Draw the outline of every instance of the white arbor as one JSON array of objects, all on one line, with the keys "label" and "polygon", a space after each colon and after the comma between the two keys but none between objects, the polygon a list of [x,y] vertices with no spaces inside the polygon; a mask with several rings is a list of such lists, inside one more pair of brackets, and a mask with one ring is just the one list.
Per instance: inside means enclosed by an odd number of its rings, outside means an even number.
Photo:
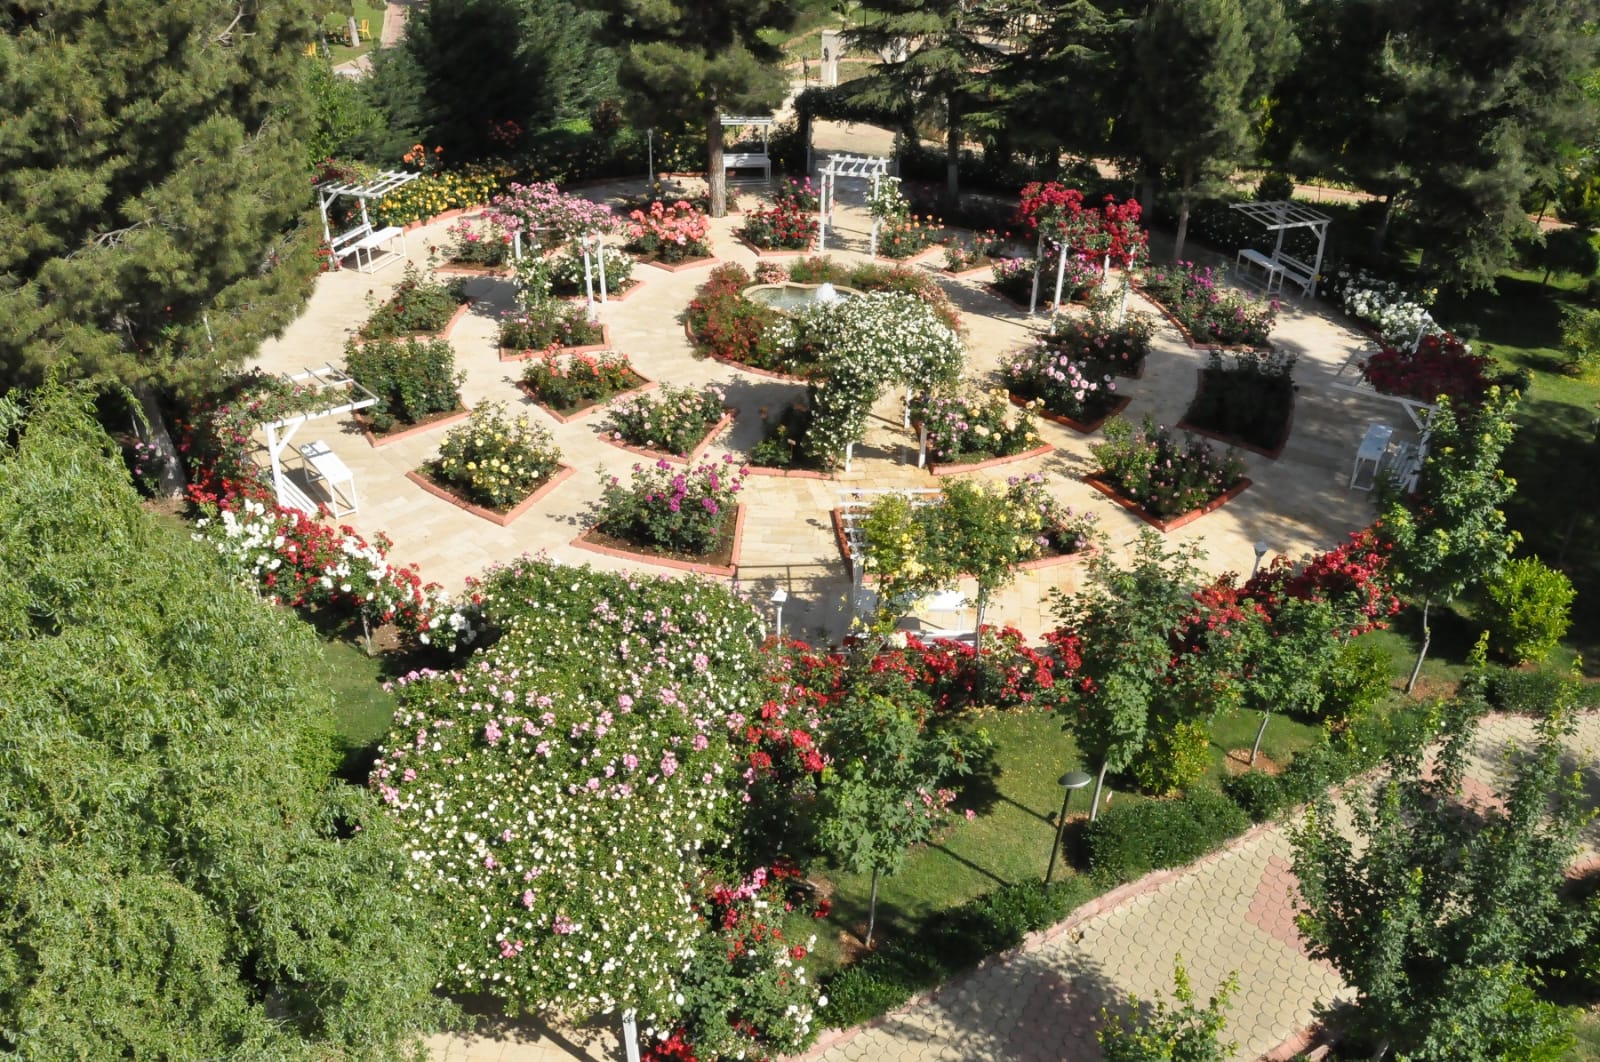
[{"label": "white arbor", "polygon": [[[887,157],[843,155],[831,156],[820,170],[819,221],[817,249],[819,254],[825,250],[835,196],[836,182],[840,178],[870,181],[871,192],[875,193],[879,182],[888,172],[890,161]],[[872,232],[872,250],[875,254],[879,222],[874,217]]]}]

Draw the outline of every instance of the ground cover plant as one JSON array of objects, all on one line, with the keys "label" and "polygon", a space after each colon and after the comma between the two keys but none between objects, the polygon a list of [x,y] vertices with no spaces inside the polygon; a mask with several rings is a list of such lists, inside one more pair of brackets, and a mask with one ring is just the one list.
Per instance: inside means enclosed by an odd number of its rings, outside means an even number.
[{"label": "ground cover plant", "polygon": [[468,421],[450,430],[440,445],[438,457],[425,466],[425,473],[436,482],[457,493],[471,503],[499,511],[509,511],[554,475],[559,466],[560,452],[548,430],[531,422],[525,415],[511,417],[503,403],[486,403],[474,409]]},{"label": "ground cover plant", "polygon": [[1184,426],[1204,430],[1236,443],[1267,451],[1275,451],[1286,443],[1294,405],[1295,387],[1292,374],[1296,356],[1288,351],[1255,352],[1247,351],[1230,353],[1231,364],[1225,363],[1221,352],[1212,350],[1207,365],[1201,372],[1199,385],[1183,419]]},{"label": "ground cover plant", "polygon": [[466,301],[461,278],[443,281],[431,276],[425,277],[413,263],[407,262],[400,282],[391,296],[379,305],[370,293],[368,297],[369,317],[357,334],[364,339],[391,338],[412,335],[435,335],[444,330],[457,310]]},{"label": "ground cover plant", "polygon": [[710,431],[726,414],[726,394],[720,387],[712,386],[699,389],[667,385],[650,394],[641,394],[615,402],[608,408],[605,430],[611,439],[625,444],[678,456],[686,456],[696,449]]},{"label": "ground cover plant", "polygon": [[401,427],[419,424],[437,415],[453,412],[461,407],[459,388],[466,375],[456,370],[453,350],[447,340],[407,337],[403,339],[376,339],[363,344],[347,344],[345,352],[346,367],[349,375],[379,399],[377,403],[361,411],[375,433],[383,434]]},{"label": "ground cover plant", "polygon": [[626,354],[608,352],[597,354],[571,354],[563,356],[554,351],[546,351],[543,355],[528,361],[524,367],[522,383],[536,401],[565,416],[584,410],[641,385],[643,380]]},{"label": "ground cover plant", "polygon": [[1208,441],[1178,434],[1147,416],[1138,428],[1118,416],[1104,426],[1104,441],[1090,446],[1097,463],[1097,474],[1119,493],[1157,518],[1171,518],[1204,506],[1243,480],[1244,461],[1232,450],[1221,453]]},{"label": "ground cover plant", "polygon": [[1180,262],[1172,265],[1151,265],[1143,272],[1142,285],[1146,294],[1159,303],[1180,323],[1195,343],[1260,347],[1268,345],[1278,308],[1276,300],[1261,300],[1224,285],[1221,276],[1209,267]]}]

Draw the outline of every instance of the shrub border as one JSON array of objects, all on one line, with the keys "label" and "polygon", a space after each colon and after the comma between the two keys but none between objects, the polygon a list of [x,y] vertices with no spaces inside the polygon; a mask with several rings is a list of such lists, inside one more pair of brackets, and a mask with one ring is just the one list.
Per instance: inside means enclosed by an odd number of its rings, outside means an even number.
[{"label": "shrub border", "polygon": [[1217,510],[1252,486],[1254,481],[1245,476],[1234,485],[1197,508],[1164,520],[1155,516],[1136,503],[1124,496],[1096,472],[1083,478],[1083,482],[1107,496],[1114,502],[1164,533],[1180,528]]},{"label": "shrub border", "polygon": [[1180,336],[1190,349],[1226,352],[1245,352],[1270,353],[1274,348],[1270,342],[1264,346],[1245,344],[1224,344],[1197,341],[1188,329],[1165,304],[1148,291],[1140,280],[1133,280],[1133,287],[1145,300],[1158,309],[1163,317],[1179,332]]},{"label": "shrub border", "polygon": [[647,552],[624,550],[587,541],[594,528],[586,530],[570,542],[571,547],[612,557],[701,574],[725,577],[736,576],[741,560],[742,541],[747,507],[741,502],[736,508],[735,525],[729,565],[723,566],[677,560],[658,556]]},{"label": "shrub border", "polygon": [[524,499],[511,509],[503,513],[473,504],[451,490],[435,483],[418,470],[408,470],[405,474],[406,478],[419,486],[428,493],[465,511],[502,527],[506,527],[525,513],[576,472],[575,467],[558,463],[556,471]]},{"label": "shrub border", "polygon": [[706,452],[718,436],[730,426],[737,415],[737,410],[725,407],[723,416],[709,428],[706,434],[689,454],[682,456],[635,446],[611,439],[608,432],[602,431],[600,435],[601,441],[609,445],[642,456],[657,460],[665,460],[671,463],[687,465],[698,461]]},{"label": "shrub border", "polygon": [[536,396],[530,386],[525,381],[517,380],[516,387],[532,403],[560,424],[566,424],[586,418],[603,409],[612,401],[627,396],[645,393],[659,387],[659,382],[646,377],[634,370],[629,370],[642,381],[639,385],[624,391],[618,392],[604,399],[598,400],[576,410],[568,415],[560,414]]}]

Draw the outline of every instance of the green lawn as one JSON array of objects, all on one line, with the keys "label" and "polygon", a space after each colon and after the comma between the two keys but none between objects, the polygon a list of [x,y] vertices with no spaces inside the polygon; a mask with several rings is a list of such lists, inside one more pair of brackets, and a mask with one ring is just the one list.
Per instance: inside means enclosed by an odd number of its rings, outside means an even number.
[{"label": "green lawn", "polygon": [[1578,1020],[1575,1030],[1578,1042],[1575,1048],[1569,1051],[1565,1057],[1566,1062],[1593,1062],[1600,1059],[1600,1011],[1588,1010]]},{"label": "green lawn", "polygon": [[353,16],[359,24],[363,20],[367,20],[368,28],[359,47],[351,48],[347,43],[346,14],[342,12],[331,14],[324,20],[323,27],[328,51],[334,64],[344,63],[366,54],[377,46],[381,33],[386,4],[369,0],[352,0]]}]

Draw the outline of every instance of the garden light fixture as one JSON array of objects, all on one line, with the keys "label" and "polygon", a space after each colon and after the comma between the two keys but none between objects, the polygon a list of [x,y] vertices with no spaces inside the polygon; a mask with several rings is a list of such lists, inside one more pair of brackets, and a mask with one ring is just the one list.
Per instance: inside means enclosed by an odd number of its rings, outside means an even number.
[{"label": "garden light fixture", "polygon": [[1061,847],[1069,802],[1073,791],[1086,787],[1093,780],[1088,774],[1078,771],[1068,771],[1057,782],[1064,787],[1063,802],[1056,826],[1050,861],[1044,881],[1047,886],[1050,884],[1059,851]]}]

